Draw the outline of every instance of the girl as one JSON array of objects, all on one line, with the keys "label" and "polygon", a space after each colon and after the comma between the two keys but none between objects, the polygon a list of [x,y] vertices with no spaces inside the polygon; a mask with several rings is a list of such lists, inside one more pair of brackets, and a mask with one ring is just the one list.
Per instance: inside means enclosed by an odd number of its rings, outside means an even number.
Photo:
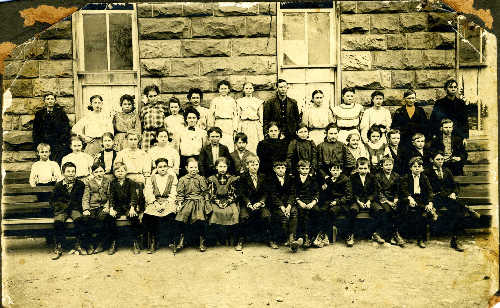
[{"label": "girl", "polygon": [[233,140],[235,133],[237,132],[239,119],[236,100],[228,95],[230,91],[230,86],[229,82],[225,80],[220,80],[217,85],[217,88],[220,95],[214,98],[211,103],[209,111],[209,116],[208,127],[216,126],[222,129],[223,135],[221,139],[221,143],[227,146],[230,152],[232,152],[234,147]]},{"label": "girl", "polygon": [[61,166],[68,162],[72,162],[76,167],[76,177],[79,179],[83,179],[87,177],[91,172],[91,168],[94,160],[92,156],[82,151],[83,143],[81,137],[77,136],[71,136],[71,147],[72,153],[69,154],[63,157],[61,164]]},{"label": "girl", "polygon": [[239,127],[238,131],[246,134],[248,138],[248,142],[247,149],[251,152],[255,154],[258,143],[259,142],[264,139],[263,132],[263,100],[253,96],[254,88],[253,84],[250,82],[246,82],[243,87],[243,97],[236,101],[239,115]]},{"label": "girl", "polygon": [[301,123],[297,128],[296,134],[297,138],[291,141],[288,147],[287,158],[287,168],[290,173],[296,173],[298,169],[298,163],[301,159],[310,163],[310,171],[313,175],[317,170],[317,159],[316,148],[314,142],[308,139],[308,129],[305,124]]},{"label": "girl", "polygon": [[[172,139],[175,148],[178,148],[179,137],[185,127],[184,117],[179,113],[180,109],[180,102],[178,98],[173,97],[169,99],[169,107],[170,115],[166,117],[164,121],[164,125],[167,130],[169,134],[169,138]],[[158,135],[157,138],[158,141]]]},{"label": "girl", "polygon": [[[151,178],[147,179],[144,191],[146,206],[143,218],[143,223],[148,232],[149,244],[149,254],[153,253],[157,250],[159,242],[160,224],[164,218],[170,226],[173,226],[176,210],[176,205],[175,203],[177,191],[177,177],[170,171],[169,163],[166,158],[160,158],[155,161],[157,173],[152,175]],[[176,243],[174,239],[173,246],[174,254],[176,251]]]},{"label": "girl", "polygon": [[149,149],[148,153],[152,162],[153,174],[157,166],[155,163],[158,158],[164,158],[168,160],[169,164],[169,171],[171,171],[177,175],[179,174],[179,170],[180,158],[178,152],[178,150],[173,143],[169,141],[169,135],[167,130],[163,128],[159,128],[157,134],[157,144]]},{"label": "girl", "polygon": [[113,118],[113,125],[115,132],[115,144],[114,146],[116,151],[119,151],[127,147],[126,138],[127,132],[132,131],[139,134],[141,130],[139,117],[135,111],[134,96],[126,94],[120,97],[120,104],[122,111],[115,114]]},{"label": "girl", "polygon": [[368,134],[369,142],[365,143],[368,153],[371,166],[371,173],[374,174],[381,170],[380,164],[381,160],[384,155],[388,154],[388,148],[386,143],[382,138],[382,133],[381,129],[378,125],[374,125],[368,130]]},{"label": "girl", "polygon": [[334,122],[335,121],[339,129],[339,133],[338,140],[346,144],[346,139],[349,134],[355,132],[359,135],[359,131],[358,130],[363,111],[363,106],[354,102],[355,90],[354,88],[344,88],[342,91],[342,102],[339,106],[335,106],[332,111],[335,118]]},{"label": "girl", "polygon": [[124,163],[127,167],[128,172],[126,177],[138,183],[145,184],[145,178],[150,176],[151,172],[151,161],[149,155],[143,150],[138,148],[139,141],[138,134],[132,132],[128,132],[126,138],[128,147],[118,152],[115,162],[120,162]]},{"label": "girl", "polygon": [[94,156],[94,162],[100,162],[104,166],[105,172],[106,177],[111,180],[113,177],[113,165],[116,158],[117,152],[113,149],[114,143],[114,137],[112,133],[107,132],[103,134],[102,139],[103,150],[98,153]]},{"label": "girl", "polygon": [[103,103],[103,98],[99,95],[93,95],[90,99],[90,105],[87,107],[91,112],[81,119],[73,126],[72,131],[83,139],[86,144],[85,152],[93,156],[102,149],[102,141],[101,136],[106,132],[113,132],[113,124],[112,119],[109,115],[102,111]]},{"label": "girl", "polygon": [[325,136],[325,129],[329,123],[334,121],[333,113],[327,104],[323,104],[323,98],[324,96],[322,90],[314,90],[312,94],[312,98],[311,103],[306,106],[302,119],[302,122],[308,127],[309,131],[309,136],[311,140],[316,144],[314,145],[318,145],[324,140]]},{"label": "girl", "polygon": [[257,148],[257,153],[256,153],[260,160],[260,167],[259,171],[266,175],[273,175],[273,161],[286,161],[287,151],[288,147],[288,143],[283,139],[279,139],[280,133],[279,125],[275,122],[270,122],[267,133],[267,138],[259,142]]},{"label": "girl", "polygon": [[391,126],[392,121],[390,111],[382,106],[384,99],[384,93],[380,91],[374,91],[371,95],[371,102],[368,109],[364,111],[360,126],[362,139],[366,144],[369,140],[368,131],[373,125],[379,125],[381,132],[381,137],[382,141],[386,142],[385,133]]},{"label": "girl", "polygon": [[357,160],[361,157],[369,158],[369,155],[364,145],[360,141],[360,137],[357,132],[353,132],[347,136],[347,154],[346,171],[345,175],[350,175],[356,168],[356,164]]},{"label": "girl", "polygon": [[227,173],[229,165],[228,159],[224,157],[221,157],[216,160],[215,165],[218,174],[208,177],[209,193],[209,198],[212,210],[213,210],[209,220],[210,225],[216,225],[226,227],[225,231],[226,235],[228,230],[231,235],[237,230],[233,230],[238,223],[239,212],[239,208],[236,203],[237,198],[236,193],[236,185],[238,178]]},{"label": "girl", "polygon": [[[196,230],[200,239],[200,244],[199,248],[201,252],[206,251],[205,241],[206,225],[206,216],[211,213],[210,205],[207,200],[208,187],[205,178],[198,174],[198,161],[192,157],[187,160],[187,165],[186,167],[188,174],[182,177],[179,181],[177,187],[177,212],[176,221],[183,223],[182,227],[185,231],[187,224],[191,224]],[[184,232],[182,232],[180,240],[177,249],[183,249]]]},{"label": "girl", "polygon": [[207,137],[207,132],[197,126],[197,124],[200,118],[200,113],[196,109],[192,107],[187,107],[184,113],[184,118],[186,125],[186,127],[182,133],[179,138],[180,167],[180,176],[185,175],[186,173],[187,160],[192,157],[198,160],[201,150],[205,146]]}]

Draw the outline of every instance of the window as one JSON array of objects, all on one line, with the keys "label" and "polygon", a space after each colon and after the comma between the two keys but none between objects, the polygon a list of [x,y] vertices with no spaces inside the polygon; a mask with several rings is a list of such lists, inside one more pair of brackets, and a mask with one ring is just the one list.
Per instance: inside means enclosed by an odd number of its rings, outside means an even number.
[{"label": "window", "polygon": [[459,51],[459,63],[461,67],[474,66],[480,66],[485,65],[485,46],[486,42],[483,35],[484,29],[480,26],[460,15],[458,19]]}]

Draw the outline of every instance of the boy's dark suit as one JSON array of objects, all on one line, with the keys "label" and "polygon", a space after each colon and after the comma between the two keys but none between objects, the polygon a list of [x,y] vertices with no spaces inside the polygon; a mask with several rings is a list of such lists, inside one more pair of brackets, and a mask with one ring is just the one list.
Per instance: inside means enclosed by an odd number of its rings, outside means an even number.
[{"label": "boy's dark suit", "polygon": [[389,152],[390,150],[390,155],[393,159],[394,160],[393,167],[393,172],[397,173],[398,175],[402,176],[404,172],[406,169],[404,166],[404,152],[400,146],[398,146],[397,150],[392,150],[394,149],[389,146],[388,145]]},{"label": "boy's dark suit", "polygon": [[[252,225],[256,221],[261,221],[264,225],[266,229],[266,235],[265,233],[266,240],[269,239],[269,235],[271,220],[271,216],[267,202],[267,191],[265,185],[265,176],[261,174],[257,174],[257,185],[255,186],[250,173],[247,171],[241,175],[239,182],[240,214],[239,215],[239,240],[243,240],[249,233]],[[255,210],[252,210],[247,206],[258,202],[264,203],[264,207],[261,207]]]},{"label": "boy's dark suit", "polygon": [[[408,215],[409,224],[412,226],[417,238],[424,241],[426,237],[426,220],[424,207],[432,200],[433,193],[431,185],[426,175],[422,172],[419,176],[419,180],[420,194],[415,194],[414,189],[414,177],[411,173],[406,175],[401,179],[400,202],[404,214]],[[415,207],[409,207],[409,195],[413,198],[417,204]]]},{"label": "boy's dark suit", "polygon": [[[199,157],[199,174],[207,178],[218,173],[215,167],[215,163],[212,152],[212,146],[213,145],[209,144],[202,148]],[[223,145],[224,144],[219,144],[218,157],[226,157],[228,160],[228,173],[234,174],[234,165],[233,160],[227,146]]]},{"label": "boy's dark suit", "polygon": [[138,198],[137,194],[138,188],[138,184],[127,178],[125,178],[122,186],[117,179],[113,179],[109,186],[109,208],[112,208],[118,213],[110,225],[110,234],[109,236],[110,240],[116,240],[118,236],[116,220],[122,216],[126,216],[128,221],[129,221],[136,241],[143,231],[138,216],[135,217],[131,217],[127,215],[132,206],[137,214],[144,210],[138,203]]},{"label": "boy's dark suit", "polygon": [[102,239],[106,244],[110,231],[110,227],[112,220],[107,207],[110,180],[104,177],[100,186],[95,178],[90,178],[86,181],[84,194],[82,200],[82,205],[83,211],[89,210],[90,215],[84,217],[85,229],[85,240],[87,241],[91,240],[92,234],[97,233],[99,239]]},{"label": "boy's dark suit", "polygon": [[252,154],[250,151],[245,149],[241,158],[240,157],[237,150],[236,150],[231,153],[231,157],[233,161],[234,165],[234,173],[235,175],[239,175],[245,171],[246,171],[245,162],[246,157],[250,154]]},{"label": "boy's dark suit", "polygon": [[[267,177],[265,186],[268,191],[268,204],[271,212],[272,224],[272,235],[275,241],[278,241],[284,238],[284,236],[289,234],[296,235],[297,231],[297,209],[292,193],[293,186],[292,179],[287,173],[283,178],[283,183],[282,185],[278,177],[275,173]],[[282,206],[286,208],[289,204],[291,205],[290,216],[288,219],[281,209]]]},{"label": "boy's dark suit", "polygon": [[76,178],[70,190],[68,190],[70,184],[67,183],[63,180],[56,183],[50,199],[50,204],[54,211],[54,229],[56,244],[62,244],[65,238],[65,222],[69,217],[73,220],[78,241],[79,241],[84,229],[82,222],[82,199],[86,185],[81,181]]},{"label": "boy's dark suit", "polygon": [[[301,180],[300,175],[295,176],[293,181],[292,196],[298,210],[298,233],[302,236],[307,236],[311,239],[316,231],[314,227],[314,221],[317,220],[320,212],[319,203],[319,186],[315,176],[308,175],[303,183]],[[298,200],[308,204],[314,200],[318,202],[310,209],[303,209],[298,204]]]},{"label": "boy's dark suit", "polygon": [[[447,161],[444,163],[444,167],[448,168],[455,176],[459,175],[463,175],[463,166],[464,166],[468,156],[466,149],[463,143],[463,138],[459,136],[452,132],[451,139],[451,147],[452,157],[460,157],[460,161],[457,162],[453,161]],[[444,152],[445,148],[443,140],[443,135],[442,133],[432,139],[430,147],[433,152],[440,151]]]},{"label": "boy's dark suit", "polygon": [[444,207],[448,208],[446,213],[449,219],[452,235],[456,236],[462,229],[462,222],[465,215],[465,206],[456,199],[452,199],[448,196],[453,193],[458,197],[458,186],[454,179],[452,172],[446,168],[439,169],[435,166],[433,166],[425,170],[425,173],[428,178],[434,194],[433,199],[433,204],[436,209]]},{"label": "boy's dark suit", "polygon": [[387,209],[377,202],[378,190],[377,180],[376,180],[375,176],[370,173],[366,174],[365,180],[363,185],[360,173],[352,174],[350,178],[352,188],[352,201],[350,209],[351,213],[350,218],[351,228],[354,228],[354,220],[358,214],[362,209],[357,202],[358,201],[365,203],[370,199],[370,208],[362,210],[369,212],[371,217],[375,220],[375,232],[380,233],[382,227],[386,220]]},{"label": "boy's dark suit", "polygon": [[112,154],[112,157],[111,166],[107,166],[105,163],[104,154],[105,151],[103,150],[96,154],[95,158],[94,159],[94,163],[98,162],[105,166],[105,170],[106,174],[113,174],[113,166],[117,153],[115,150],[111,150]]},{"label": "boy's dark suit", "polygon": [[403,157],[402,156],[403,171],[403,175],[405,174],[409,174],[410,172],[409,161],[414,157],[419,157],[422,159],[423,163],[423,167],[426,168],[430,165],[431,151],[429,148],[424,147],[423,152],[423,154],[418,151],[416,147],[412,144],[402,151]]},{"label": "boy's dark suit", "polygon": [[[387,177],[385,172],[383,171],[375,175],[377,182],[378,190],[377,202],[385,209],[388,214],[385,218],[387,219],[383,226],[383,235],[387,237],[391,236],[398,232],[404,217],[401,211],[401,206],[399,205],[400,185],[401,177],[396,173],[394,171]],[[386,201],[394,202],[396,198],[399,201],[396,203],[394,208],[385,202]]]},{"label": "boy's dark suit", "polygon": [[[325,180],[326,188],[321,192],[320,199],[320,209],[324,214],[320,216],[320,228],[324,233],[329,232],[330,228],[337,217],[342,214],[349,215],[351,203],[352,203],[352,186],[349,177],[341,173],[333,182],[331,177]],[[335,201],[336,205],[332,205],[333,201]]]}]

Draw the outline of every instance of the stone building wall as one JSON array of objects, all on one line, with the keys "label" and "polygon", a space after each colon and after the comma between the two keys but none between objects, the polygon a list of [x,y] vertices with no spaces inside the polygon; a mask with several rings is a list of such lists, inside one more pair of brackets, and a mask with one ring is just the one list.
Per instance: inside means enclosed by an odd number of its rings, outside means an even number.
[{"label": "stone building wall", "polygon": [[3,137],[4,142],[2,159],[4,171],[30,171],[32,161],[36,159],[36,155],[33,149],[31,132],[35,112],[43,106],[43,94],[54,91],[58,97],[57,102],[65,109],[72,125],[75,120],[75,109],[73,80],[72,47],[72,30],[71,19],[69,18],[54,25],[32,40],[16,47],[4,62],[5,67],[3,84],[4,90],[10,88],[12,99],[10,106],[3,106],[3,118],[2,127],[4,132]]},{"label": "stone building wall", "polygon": [[454,14],[428,10],[417,11],[417,7],[420,1],[341,1],[341,46],[342,80],[343,86],[354,86],[363,104],[367,104],[370,99],[370,95],[374,89],[383,89],[386,96],[386,105],[399,105],[404,91],[410,87],[416,90],[417,99],[421,105],[427,105],[426,110],[430,111],[435,100],[444,95],[443,85],[445,80],[455,77],[455,33],[448,22],[456,20]]},{"label": "stone building wall", "polygon": [[[241,91],[244,81],[250,81],[255,84],[256,96],[266,100],[272,95],[273,85],[276,81],[276,3],[261,2],[238,6],[224,3],[138,3],[138,20],[141,78],[141,90],[148,84],[156,83],[160,88],[161,96],[165,100],[174,95],[180,98],[181,102],[186,102],[186,94],[191,87],[199,87],[206,93],[204,101],[205,106],[216,94],[216,83],[223,79],[229,80],[234,91]],[[242,94],[232,94],[238,98]]]}]

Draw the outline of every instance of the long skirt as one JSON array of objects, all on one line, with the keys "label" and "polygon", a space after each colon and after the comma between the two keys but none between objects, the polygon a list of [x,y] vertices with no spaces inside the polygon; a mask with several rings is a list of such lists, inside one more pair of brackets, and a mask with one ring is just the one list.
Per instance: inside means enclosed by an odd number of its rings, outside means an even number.
[{"label": "long skirt", "polygon": [[238,224],[239,219],[239,207],[234,202],[222,208],[212,202],[212,213],[209,220],[209,224],[228,225],[234,225]]},{"label": "long skirt", "polygon": [[234,148],[234,143],[233,136],[234,132],[236,129],[236,127],[233,127],[233,120],[231,119],[216,119],[215,122],[214,126],[219,127],[222,131],[222,136],[220,142],[222,144],[228,147],[229,151],[229,152],[233,152]]},{"label": "long skirt", "polygon": [[259,120],[243,120],[241,123],[241,131],[247,135],[248,139],[247,149],[252,153],[256,153],[257,146],[259,142],[260,141],[264,139],[263,132],[263,128]]},{"label": "long skirt", "polygon": [[182,207],[176,216],[176,221],[182,222],[186,224],[192,224],[198,221],[206,221],[206,216],[211,212],[210,206],[201,196],[200,198],[184,200]]}]

